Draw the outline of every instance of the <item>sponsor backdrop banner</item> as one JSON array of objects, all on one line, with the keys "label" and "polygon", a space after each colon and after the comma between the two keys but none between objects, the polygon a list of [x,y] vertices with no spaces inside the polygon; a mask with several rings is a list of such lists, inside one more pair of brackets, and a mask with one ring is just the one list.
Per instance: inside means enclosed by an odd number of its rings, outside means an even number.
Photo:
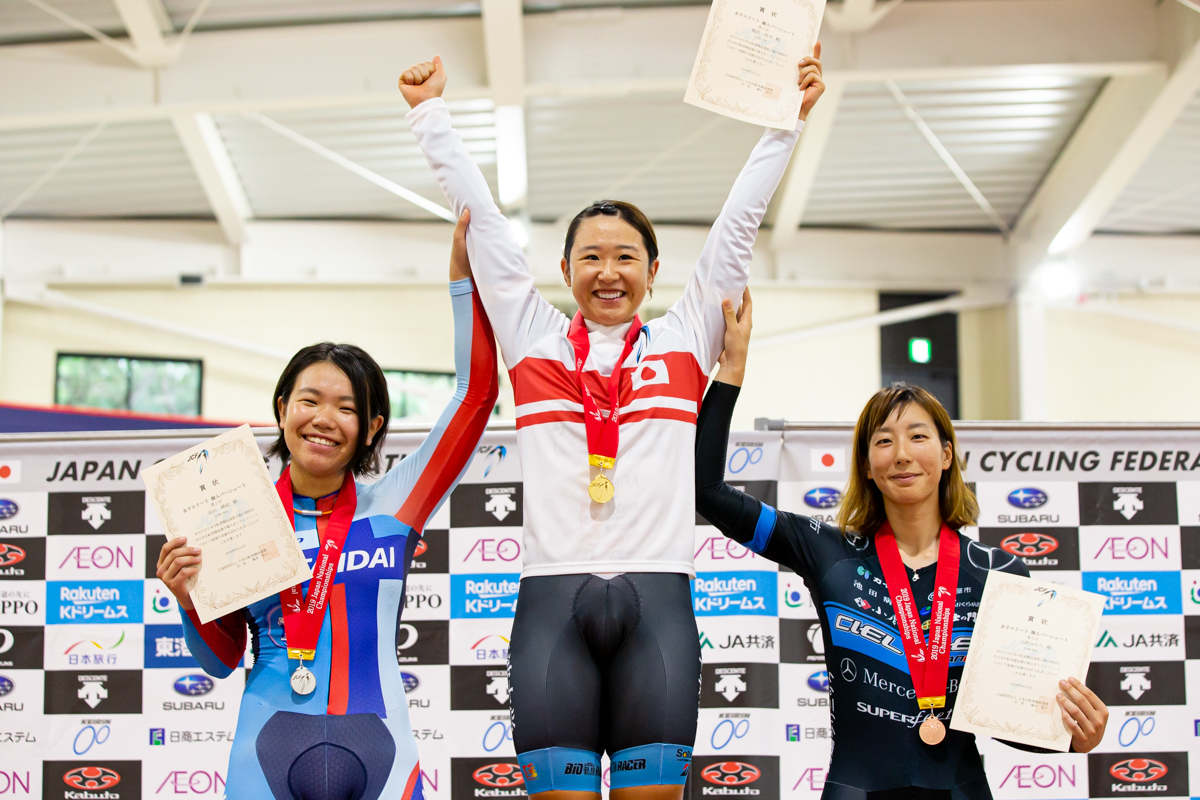
[{"label": "sponsor backdrop banner", "polygon": [[[0,443],[0,797],[106,800],[224,795],[228,755],[246,671],[218,681],[203,674],[187,649],[174,600],[153,576],[164,537],[142,491],[141,469],[205,437],[174,435]],[[995,563],[1019,557],[1037,577],[1105,594],[1108,607],[1088,681],[1112,710],[1106,739],[1091,755],[1036,755],[984,740],[980,742],[996,798],[1200,797],[1200,430],[1079,429],[963,427],[960,433],[967,474],[981,502],[979,526],[964,533],[996,549]],[[432,520],[412,565],[395,651],[420,752],[426,797],[447,800],[526,796],[512,746],[506,662],[522,557],[522,486],[514,433],[490,432],[451,501]],[[823,787],[831,744],[827,667],[812,600],[798,577],[732,543],[698,517],[695,532],[694,606],[704,661],[694,766],[686,795],[689,799],[728,796],[817,798]],[[782,508],[829,520],[837,513],[850,459],[848,426],[732,434],[725,464],[729,481]],[[392,433],[385,449],[389,469],[420,443],[420,433]]]}]

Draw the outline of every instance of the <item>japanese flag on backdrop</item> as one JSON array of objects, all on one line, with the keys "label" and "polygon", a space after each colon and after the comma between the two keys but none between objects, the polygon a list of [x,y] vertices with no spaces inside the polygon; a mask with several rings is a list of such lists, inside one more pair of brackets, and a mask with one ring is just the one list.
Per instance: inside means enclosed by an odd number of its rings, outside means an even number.
[{"label": "japanese flag on backdrop", "polygon": [[846,472],[844,449],[837,448],[811,450],[811,470],[815,472],[831,472],[842,473]]},{"label": "japanese flag on backdrop", "polygon": [[21,479],[21,462],[12,460],[0,460],[0,484],[13,484],[20,483]]}]

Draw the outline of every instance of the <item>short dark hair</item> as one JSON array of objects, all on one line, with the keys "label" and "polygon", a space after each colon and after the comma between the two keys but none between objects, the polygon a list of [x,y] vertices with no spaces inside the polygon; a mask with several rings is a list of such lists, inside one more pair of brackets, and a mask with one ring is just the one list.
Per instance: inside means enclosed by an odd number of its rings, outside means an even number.
[{"label": "short dark hair", "polygon": [[[299,375],[311,365],[326,362],[333,364],[345,374],[351,383],[359,429],[355,451],[348,466],[349,471],[355,476],[371,476],[380,470],[380,452],[387,433],[390,414],[390,401],[385,377],[378,363],[364,350],[354,345],[323,342],[300,349],[291,359],[279,377],[273,396],[273,407],[276,423],[280,423],[279,400],[287,404]],[[282,429],[277,439],[268,450],[268,454],[279,457],[286,466],[291,457]],[[366,441],[371,420],[380,415],[384,419],[380,430],[369,446]]]},{"label": "short dark hair", "polygon": [[595,202],[577,214],[571,222],[567,229],[563,256],[569,263],[571,250],[579,227],[584,219],[601,215],[618,217],[636,229],[641,234],[651,264],[658,258],[659,252],[654,230],[649,218],[638,208],[629,202],[604,200]]}]

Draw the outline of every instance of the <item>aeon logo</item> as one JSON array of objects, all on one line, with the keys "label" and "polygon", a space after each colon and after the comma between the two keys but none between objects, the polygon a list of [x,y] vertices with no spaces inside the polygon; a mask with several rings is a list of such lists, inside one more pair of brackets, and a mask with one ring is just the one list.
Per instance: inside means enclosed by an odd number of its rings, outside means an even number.
[{"label": "aeon logo", "polygon": [[1014,555],[1026,557],[1035,557],[1048,554],[1058,549],[1059,543],[1057,539],[1052,536],[1045,534],[1028,532],[1011,535],[1000,541],[1000,548],[1004,551]]},{"label": "aeon logo", "polygon": [[1048,501],[1048,497],[1046,493],[1039,489],[1033,488],[1020,488],[1010,493],[1007,498],[1009,504],[1017,508],[1024,509],[1035,509],[1044,506]]},{"label": "aeon logo", "polygon": [[1127,782],[1145,783],[1155,781],[1167,774],[1169,768],[1160,761],[1146,758],[1131,758],[1116,763],[1109,770],[1111,775],[1120,781]]}]

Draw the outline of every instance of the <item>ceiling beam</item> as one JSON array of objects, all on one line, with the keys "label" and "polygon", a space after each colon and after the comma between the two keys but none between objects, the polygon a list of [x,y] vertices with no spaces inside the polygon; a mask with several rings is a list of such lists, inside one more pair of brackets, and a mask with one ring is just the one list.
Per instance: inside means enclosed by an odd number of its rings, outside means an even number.
[{"label": "ceiling beam", "polygon": [[[128,68],[127,62],[99,43],[86,41],[0,46],[0,130],[89,124],[101,121],[168,119],[178,113],[242,113],[399,103],[395,87],[398,52],[441,54],[450,75],[447,98],[493,98],[493,91],[522,89],[523,99],[541,96],[589,97],[633,93],[683,93],[708,12],[696,5],[533,14],[523,18],[524,81],[489,80],[490,58],[482,18],[452,18],[197,32],[189,38],[186,56],[158,75]],[[904,3],[875,28],[855,36],[828,31],[823,37],[826,78],[861,81],[1047,74],[1101,75],[1144,73],[1163,61],[1153,0],[944,0],[936,3]],[[636,58],[599,60],[590,56],[596,40],[620,41]],[[500,44],[511,53],[503,63],[514,65],[512,40]]]},{"label": "ceiling beam", "polygon": [[481,7],[488,83],[495,109],[498,193],[501,207],[506,211],[519,211],[526,206],[528,191],[528,179],[524,108],[526,82],[523,13],[522,0],[483,0]]},{"label": "ceiling beam", "polygon": [[146,67],[158,67],[170,65],[177,57],[177,49],[167,42],[163,34],[162,20],[168,17],[160,0],[113,0],[132,43],[140,64]]},{"label": "ceiling beam", "polygon": [[246,242],[246,223],[252,216],[252,209],[224,142],[211,115],[201,114],[180,114],[173,117],[172,122],[227,241],[238,247]]},{"label": "ceiling beam", "polygon": [[847,83],[835,77],[825,78],[826,90],[809,114],[796,149],[793,155],[780,192],[770,240],[772,250],[778,251],[789,247],[796,238],[828,139]]},{"label": "ceiling beam", "polygon": [[1174,3],[1165,3],[1160,10],[1163,28],[1177,38],[1166,47],[1177,58],[1169,76],[1165,68],[1140,76],[1127,76],[1110,80],[1019,221],[1015,238],[1018,277],[1024,277],[1047,256],[1061,256],[1075,251],[1087,240],[1185,107],[1200,89],[1200,15]]}]

